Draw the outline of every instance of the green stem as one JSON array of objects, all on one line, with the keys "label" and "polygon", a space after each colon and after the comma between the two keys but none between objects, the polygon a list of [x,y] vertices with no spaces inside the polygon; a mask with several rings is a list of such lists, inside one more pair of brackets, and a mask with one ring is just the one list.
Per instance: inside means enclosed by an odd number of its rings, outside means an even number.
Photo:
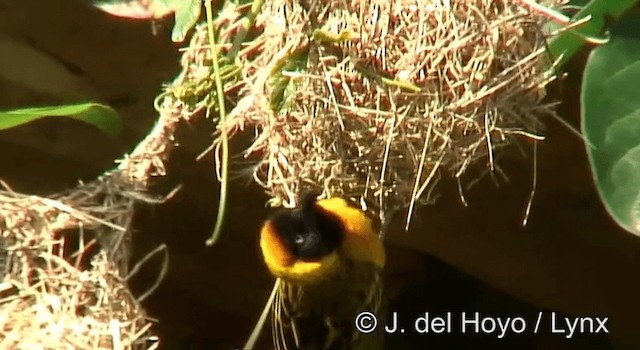
[{"label": "green stem", "polygon": [[606,30],[607,20],[611,19],[616,20],[638,3],[638,0],[592,0],[570,20],[575,24],[576,21],[590,17],[588,21],[571,29],[564,31],[550,40],[547,48],[553,60],[557,62],[557,68],[560,69],[581,49],[585,42],[585,39],[601,36]]},{"label": "green stem", "polygon": [[226,56],[228,58],[233,62],[237,54],[249,31],[254,24],[257,15],[261,9],[264,3],[264,0],[254,0],[250,10],[246,17],[242,19],[241,24],[241,29],[235,37],[231,48],[228,52]]},{"label": "green stem", "polygon": [[[216,87],[217,101],[219,109],[219,124],[221,132],[221,146],[222,154],[219,205],[214,229],[210,238],[206,241],[206,245],[210,246],[216,243],[220,236],[224,219],[226,206],[228,171],[228,160],[229,156],[228,145],[228,137],[225,125],[226,116],[224,92],[218,60],[218,51],[216,47],[213,25],[213,13],[211,5],[211,0],[205,0],[205,6],[206,10],[208,35],[212,54],[212,58]],[[207,111],[209,112],[211,108],[209,107]]]}]

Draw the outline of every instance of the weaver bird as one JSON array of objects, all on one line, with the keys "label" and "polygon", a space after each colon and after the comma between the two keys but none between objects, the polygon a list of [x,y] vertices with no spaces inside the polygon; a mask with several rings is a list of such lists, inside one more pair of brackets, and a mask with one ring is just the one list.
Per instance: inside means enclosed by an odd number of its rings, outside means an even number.
[{"label": "weaver bird", "polygon": [[[275,349],[358,349],[368,343],[356,329],[354,321],[359,313],[365,311],[378,313],[382,298],[380,275],[385,263],[385,253],[383,245],[373,227],[372,222],[362,211],[352,206],[343,198],[317,199],[315,195],[306,195],[298,208],[280,210],[263,224],[260,235],[260,244],[265,263],[272,274],[280,280],[272,311],[272,330]],[[369,344],[366,349],[375,348]]]}]

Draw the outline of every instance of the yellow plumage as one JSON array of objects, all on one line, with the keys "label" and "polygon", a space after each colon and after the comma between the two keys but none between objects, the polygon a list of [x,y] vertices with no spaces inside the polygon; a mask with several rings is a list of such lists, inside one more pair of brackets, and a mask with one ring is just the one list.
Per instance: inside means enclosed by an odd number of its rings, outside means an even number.
[{"label": "yellow plumage", "polygon": [[361,337],[355,329],[354,322],[356,315],[363,311],[378,312],[382,301],[380,274],[385,262],[384,248],[373,228],[371,220],[360,210],[351,206],[346,200],[339,198],[326,199],[316,201],[315,197],[306,199],[300,208],[280,212],[263,224],[260,236],[260,244],[267,267],[274,276],[281,279],[272,312],[272,329],[275,349],[354,349]]}]

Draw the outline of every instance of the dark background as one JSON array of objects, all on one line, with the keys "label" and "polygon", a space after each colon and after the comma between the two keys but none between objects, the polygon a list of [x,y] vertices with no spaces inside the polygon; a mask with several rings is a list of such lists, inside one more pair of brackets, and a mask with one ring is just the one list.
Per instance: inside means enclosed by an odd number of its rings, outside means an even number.
[{"label": "dark background", "polygon": [[[581,139],[553,118],[547,118],[546,140],[538,148],[538,184],[527,228],[520,227],[532,183],[531,144],[523,141],[524,154],[515,147],[498,161],[510,181],[485,179],[464,194],[470,207],[462,206],[455,183],[443,182],[438,204],[420,209],[409,232],[403,232],[404,218],[400,214],[386,239],[389,261],[385,276],[390,305],[403,317],[411,318],[426,311],[437,313],[466,311],[504,317],[524,317],[531,327],[539,311],[555,311],[568,316],[609,317],[610,335],[582,335],[568,341],[558,334],[513,335],[503,339],[482,335],[400,335],[389,337],[388,348],[472,349],[640,349],[637,317],[640,310],[640,239],[619,230],[606,214],[595,190]],[[83,124],[67,120],[44,120],[0,133],[0,177],[18,191],[44,195],[74,186],[79,179],[90,180],[114,165],[114,161],[133,148],[155,122],[156,114],[151,104],[164,82],[170,81],[179,71],[179,45],[170,42],[171,18],[156,23],[157,35],[153,35],[151,22],[115,18],[91,8],[86,1],[0,1],[0,109],[96,98],[117,108],[126,122],[123,137],[114,140]],[[162,285],[145,303],[150,315],[159,319],[157,327],[166,349],[230,349],[244,344],[270,292],[272,281],[260,259],[257,243],[258,226],[268,214],[262,192],[245,178],[232,183],[225,231],[218,245],[207,249],[203,243],[213,227],[217,206],[218,186],[214,177],[212,156],[196,162],[195,158],[206,146],[213,128],[207,120],[180,129],[180,143],[168,167],[169,176],[157,187],[162,194],[182,183],[184,188],[167,204],[140,208],[135,220],[134,253],[139,258],[162,242],[169,244],[170,268]],[[585,55],[573,61],[569,78],[549,93],[563,102],[558,113],[572,125],[579,126],[579,74]],[[160,262],[149,264],[132,284],[133,291],[141,294],[154,282]],[[233,152],[238,154],[247,139],[234,141]],[[231,171],[240,171],[245,164],[235,162]],[[269,336],[265,333],[262,346],[268,348]]]}]

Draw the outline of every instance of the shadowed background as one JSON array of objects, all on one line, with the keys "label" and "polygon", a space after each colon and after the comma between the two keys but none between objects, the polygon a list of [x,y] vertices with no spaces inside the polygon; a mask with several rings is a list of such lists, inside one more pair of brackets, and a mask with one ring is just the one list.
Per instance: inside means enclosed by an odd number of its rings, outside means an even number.
[{"label": "shadowed background", "polygon": [[[597,197],[581,140],[559,123],[548,118],[547,140],[539,144],[537,188],[527,228],[521,226],[532,183],[532,162],[530,144],[503,155],[498,162],[510,181],[485,179],[464,193],[469,206],[462,205],[455,182],[443,183],[441,197],[435,206],[419,208],[410,230],[405,234],[403,213],[397,217],[387,238],[389,261],[386,278],[393,309],[410,318],[425,312],[474,311],[507,317],[523,316],[532,325],[539,310],[554,310],[569,316],[609,317],[610,339],[601,335],[579,337],[568,341],[559,335],[520,335],[498,340],[495,336],[442,336],[406,335],[389,337],[389,348],[459,349],[472,346],[511,349],[640,349],[640,336],[637,331],[640,288],[637,277],[640,266],[640,240],[616,228]],[[179,46],[170,42],[171,18],[157,22],[154,36],[151,22],[117,19],[92,8],[84,1],[0,1],[0,109],[96,98],[115,107],[125,119],[125,132],[120,139],[110,139],[91,127],[69,120],[44,120],[0,133],[0,177],[18,191],[44,195],[73,186],[79,179],[90,180],[114,165],[114,161],[142,139],[157,118],[151,103],[163,84],[178,74]],[[184,187],[167,203],[153,207],[141,207],[135,221],[134,254],[141,258],[161,242],[169,245],[170,267],[162,285],[144,304],[152,317],[159,318],[158,330],[167,349],[228,349],[241,346],[250,332],[269,293],[273,281],[260,261],[257,239],[258,227],[270,211],[264,208],[265,196],[244,177],[232,183],[224,234],[218,245],[208,249],[203,245],[214,224],[218,192],[211,154],[196,163],[195,158],[208,144],[213,127],[206,120],[181,128],[178,147],[168,167],[169,176],[157,186],[158,193],[167,193],[180,183]],[[563,90],[552,92],[564,101],[559,113],[577,127],[579,114],[578,79],[569,79]],[[132,283],[133,292],[142,293],[154,282],[161,262],[153,260]],[[240,171],[249,164],[236,157],[231,171]],[[239,153],[245,139],[232,143],[234,153]],[[582,63],[574,62],[576,72]]]}]

